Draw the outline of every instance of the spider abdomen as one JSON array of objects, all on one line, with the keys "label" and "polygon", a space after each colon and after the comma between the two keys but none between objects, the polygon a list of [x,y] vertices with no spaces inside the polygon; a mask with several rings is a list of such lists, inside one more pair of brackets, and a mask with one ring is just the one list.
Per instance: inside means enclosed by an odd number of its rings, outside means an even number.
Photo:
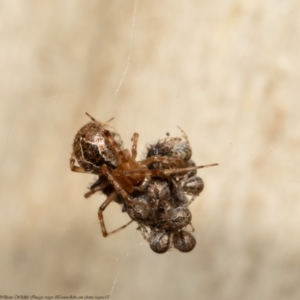
[{"label": "spider abdomen", "polygon": [[194,248],[196,244],[196,240],[193,235],[189,232],[182,230],[173,234],[173,243],[175,248],[182,252],[190,252]]},{"label": "spider abdomen", "polygon": [[104,131],[108,131],[114,140],[121,149],[123,149],[123,144],[122,140],[120,136],[110,124],[106,123],[90,122],[81,128],[76,135],[74,141],[73,146],[74,154],[78,163],[82,168],[88,172],[95,172],[100,171],[100,167],[105,163],[110,167],[115,168],[118,164],[118,156],[114,152],[111,145],[107,141],[104,135]]},{"label": "spider abdomen", "polygon": [[180,206],[174,209],[170,209],[167,213],[167,219],[166,217],[167,222],[165,223],[165,227],[171,230],[179,229],[183,228],[189,224],[190,224],[192,217],[192,216],[188,208]]}]

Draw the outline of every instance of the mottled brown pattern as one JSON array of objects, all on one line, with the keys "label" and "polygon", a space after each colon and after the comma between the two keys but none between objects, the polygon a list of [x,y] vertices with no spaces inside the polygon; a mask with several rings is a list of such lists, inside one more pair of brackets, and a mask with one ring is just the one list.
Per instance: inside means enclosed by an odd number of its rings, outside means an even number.
[{"label": "mottled brown pattern", "polygon": [[75,156],[76,160],[78,161],[79,165],[89,172],[100,172],[99,166],[105,163],[112,167],[116,167],[119,161],[115,159],[115,155],[113,155],[113,150],[110,144],[105,142],[104,131],[107,130],[110,132],[120,148],[123,149],[123,142],[120,136],[116,131],[110,124],[106,123],[100,123],[92,122],[83,126],[78,132],[75,137],[73,145],[73,149]]}]

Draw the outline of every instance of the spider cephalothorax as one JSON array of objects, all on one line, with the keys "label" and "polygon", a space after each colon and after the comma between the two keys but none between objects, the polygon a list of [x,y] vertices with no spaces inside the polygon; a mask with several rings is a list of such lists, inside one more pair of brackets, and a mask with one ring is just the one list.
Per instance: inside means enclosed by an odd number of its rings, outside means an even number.
[{"label": "spider cephalothorax", "polygon": [[[184,196],[177,196],[181,194],[189,194],[195,195],[200,193],[199,181],[195,175],[195,170],[207,166],[195,166],[190,159],[191,151],[187,138],[182,143],[180,138],[172,138],[149,148],[147,159],[136,161],[137,151],[138,134],[134,132],[131,151],[124,149],[121,137],[109,122],[99,122],[88,114],[92,121],[81,128],[76,135],[73,145],[73,150],[70,160],[70,169],[75,172],[92,173],[98,175],[98,179],[91,187],[89,192],[85,194],[86,199],[97,191],[103,192],[108,197],[100,207],[98,212],[102,233],[104,237],[118,231],[134,221],[138,222],[140,227],[148,226],[153,233],[160,232],[168,236],[172,236],[174,247],[183,249],[187,236],[182,229],[191,222],[191,215],[187,207],[188,203],[182,204]],[[103,217],[103,211],[113,200],[123,205],[123,211],[126,211],[132,220],[125,225],[114,231],[107,233]],[[156,184],[160,187],[159,195],[155,193],[155,189],[151,192],[151,187]],[[153,238],[149,240],[162,240]],[[217,164],[207,165],[212,166]]]}]

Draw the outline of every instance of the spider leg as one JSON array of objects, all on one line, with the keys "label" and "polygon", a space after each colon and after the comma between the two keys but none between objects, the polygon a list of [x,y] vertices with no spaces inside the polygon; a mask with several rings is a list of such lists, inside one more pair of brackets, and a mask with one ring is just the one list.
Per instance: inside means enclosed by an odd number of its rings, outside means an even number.
[{"label": "spider leg", "polygon": [[139,164],[144,165],[148,165],[155,162],[160,162],[168,164],[173,164],[178,165],[182,164],[182,159],[177,158],[173,158],[164,156],[152,156],[148,158],[138,162]]},{"label": "spider leg", "polygon": [[90,191],[84,194],[85,199],[86,198],[88,198],[92,195],[98,191],[102,191],[105,187],[107,187],[109,183],[107,182],[100,184],[91,189]]},{"label": "spider leg", "polygon": [[109,123],[115,118],[114,117],[110,118],[107,122],[106,120],[106,123]]},{"label": "spider leg", "polygon": [[188,145],[190,145],[187,135],[179,125],[178,127],[182,133],[183,135],[183,137],[186,141]]},{"label": "spider leg", "polygon": [[127,205],[132,206],[134,202],[134,201],[130,195],[122,188],[120,184],[112,173],[105,164],[101,166],[101,170],[103,174],[104,175],[105,175],[108,180],[113,186],[115,190],[115,192],[121,195]]},{"label": "spider leg", "polygon": [[199,166],[182,168],[172,169],[159,169],[145,170],[139,169],[141,168],[127,170],[123,170],[115,171],[115,173],[121,176],[127,176],[134,173],[139,173],[145,176],[164,177],[167,175],[185,173],[192,170],[209,167],[215,166],[219,165],[216,162],[215,164],[203,165]]},{"label": "spider leg", "polygon": [[98,121],[94,118],[88,113],[87,112],[85,113],[93,122],[100,123],[99,121]]},{"label": "spider leg", "polygon": [[[88,113],[87,112],[85,113],[93,122],[100,123],[100,124],[102,123],[98,121],[94,118]],[[111,118],[107,121],[104,123],[109,123],[115,118],[113,117]]]},{"label": "spider leg", "polygon": [[130,221],[126,224],[117,229],[112,231],[108,233],[107,232],[105,225],[103,216],[103,212],[108,205],[114,200],[117,195],[117,193],[118,192],[114,191],[108,197],[99,208],[98,212],[98,216],[100,223],[101,228],[103,237],[106,237],[112,234],[117,232],[126,227],[134,221],[132,220]]},{"label": "spider leg", "polygon": [[104,236],[106,237],[120,231],[121,230],[125,228],[133,222],[133,220],[130,220],[129,222],[115,230],[112,231],[106,234],[108,235]]},{"label": "spider leg", "polygon": [[127,161],[126,157],[124,153],[120,148],[116,142],[113,138],[111,134],[108,130],[105,130],[104,133],[105,137],[107,138],[111,145],[113,150],[117,155],[118,156],[121,163],[126,162],[128,162]]},{"label": "spider leg", "polygon": [[103,216],[103,212],[108,205],[114,200],[117,194],[114,190],[102,204],[99,208],[98,212],[98,216],[100,223],[101,228],[103,236],[104,237],[108,236],[105,225]]},{"label": "spider leg", "polygon": [[70,167],[71,171],[76,172],[82,173],[86,173],[88,172],[81,167],[75,165],[76,159],[74,153],[72,153],[70,160]]},{"label": "spider leg", "polygon": [[137,149],[138,137],[139,137],[138,133],[134,133],[133,138],[132,136],[132,141],[133,141],[131,153],[132,159],[134,159],[135,161],[137,154]]}]

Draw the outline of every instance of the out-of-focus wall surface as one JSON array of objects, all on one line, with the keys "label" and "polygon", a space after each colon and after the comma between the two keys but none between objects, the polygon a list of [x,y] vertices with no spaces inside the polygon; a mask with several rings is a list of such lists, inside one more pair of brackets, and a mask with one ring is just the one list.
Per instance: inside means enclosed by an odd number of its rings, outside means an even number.
[{"label": "out-of-focus wall surface", "polygon": [[[0,177],[1,266],[0,295],[73,296],[108,296],[112,299],[250,299],[300,299],[300,256],[300,124],[299,120],[300,104],[300,1],[241,1],[237,0],[161,1],[127,0],[46,1],[0,0]],[[203,169],[198,172],[206,184],[205,190],[191,206],[197,246],[191,253],[183,254],[174,249],[162,255],[153,253],[134,224],[109,238],[102,237],[97,215],[98,207],[106,198],[98,193],[87,200],[83,196],[95,176],[86,174],[72,173],[68,167],[74,136],[79,128],[87,122],[86,111],[99,120],[114,118],[113,123],[122,135],[126,147],[130,148],[133,131],[140,134],[138,153],[142,159],[147,144],[165,136],[167,131],[173,136],[180,136],[178,125],[187,133],[193,149],[193,157],[197,164],[220,163],[218,167]],[[111,204],[105,212],[105,220],[110,231],[129,220],[117,204]]]}]

